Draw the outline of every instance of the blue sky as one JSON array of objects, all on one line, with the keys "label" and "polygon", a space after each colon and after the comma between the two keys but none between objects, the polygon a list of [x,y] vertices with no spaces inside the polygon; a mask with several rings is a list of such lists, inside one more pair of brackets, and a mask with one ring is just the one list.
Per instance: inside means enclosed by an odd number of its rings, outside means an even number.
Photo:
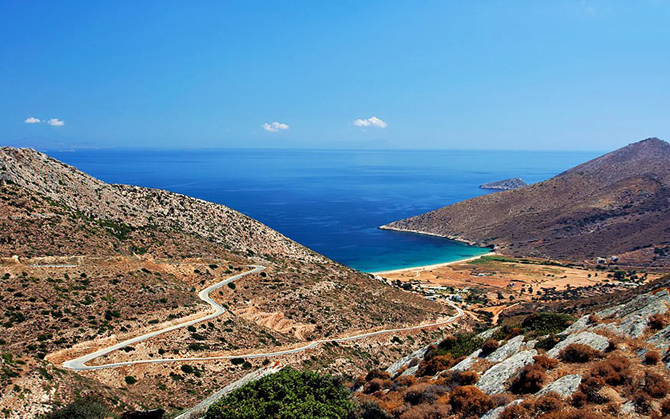
[{"label": "blue sky", "polygon": [[670,1],[266,1],[173,1],[53,2],[0,0],[0,144],[45,148],[94,147],[219,147],[350,147],[548,149],[609,150],[652,135],[670,140]]}]

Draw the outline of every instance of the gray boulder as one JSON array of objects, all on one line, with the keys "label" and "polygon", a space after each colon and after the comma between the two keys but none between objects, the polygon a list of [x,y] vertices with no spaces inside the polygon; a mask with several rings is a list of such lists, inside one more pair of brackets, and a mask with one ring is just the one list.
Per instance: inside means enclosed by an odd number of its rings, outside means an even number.
[{"label": "gray boulder", "polygon": [[500,329],[500,326],[497,326],[482,332],[478,334],[478,338],[479,337],[484,340],[490,339],[493,335],[494,333]]},{"label": "gray boulder", "polygon": [[547,353],[548,357],[556,358],[560,351],[571,344],[583,344],[591,347],[596,350],[603,351],[609,346],[609,341],[606,337],[590,332],[580,332],[582,333],[572,334],[558,344]]},{"label": "gray boulder", "polygon": [[511,339],[492,353],[485,358],[491,362],[500,362],[517,353],[518,353],[524,340],[524,336],[522,334]]},{"label": "gray boulder", "polygon": [[545,387],[535,394],[538,396],[544,395],[548,393],[553,392],[564,398],[571,396],[578,388],[582,380],[582,376],[578,374],[574,374],[561,377]]},{"label": "gray boulder", "polygon": [[471,368],[477,360],[482,351],[480,348],[470,355],[452,367],[451,366],[450,371],[458,372],[462,372],[467,370]]},{"label": "gray boulder", "polygon": [[561,331],[560,335],[568,335],[573,333],[580,332],[586,330],[589,326],[589,315],[585,315],[576,321],[562,332]]},{"label": "gray boulder", "polygon": [[425,347],[419,349],[404,357],[400,359],[385,370],[392,376],[396,375],[399,370],[404,367],[409,365],[414,358],[418,358],[420,361],[424,357],[429,347]]},{"label": "gray boulder", "polygon": [[670,326],[667,326],[646,340],[651,344],[663,351],[666,351],[670,345]]},{"label": "gray boulder", "polygon": [[495,394],[505,392],[508,381],[517,375],[524,366],[533,362],[533,357],[538,354],[536,350],[529,350],[520,352],[493,366],[483,373],[476,385],[479,389],[488,394]]}]

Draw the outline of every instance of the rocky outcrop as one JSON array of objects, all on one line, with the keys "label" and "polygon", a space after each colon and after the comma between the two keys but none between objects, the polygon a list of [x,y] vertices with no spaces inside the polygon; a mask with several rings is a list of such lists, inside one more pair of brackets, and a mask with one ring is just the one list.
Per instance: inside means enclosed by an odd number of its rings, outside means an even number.
[{"label": "rocky outcrop", "polygon": [[664,351],[668,350],[670,346],[670,326],[667,326],[649,338],[647,342],[660,349]]},{"label": "rocky outcrop", "polygon": [[416,359],[417,361],[417,365],[413,367],[410,367],[402,373],[405,373],[413,368],[415,373],[418,368],[418,361],[422,359],[425,355],[428,350],[428,347],[423,347],[400,359],[385,370],[392,376],[395,376],[403,367],[408,367],[411,362]]},{"label": "rocky outcrop", "polygon": [[471,368],[478,359],[482,351],[480,348],[470,355],[449,369],[452,371],[457,372],[462,372],[467,370]]},{"label": "rocky outcrop", "polygon": [[508,382],[518,374],[524,366],[534,362],[533,357],[538,354],[536,350],[528,350],[516,354],[508,358],[504,361],[493,366],[486,370],[479,380],[476,385],[482,391],[489,394],[496,394],[506,392]]},{"label": "rocky outcrop", "polygon": [[558,394],[561,398],[566,398],[570,396],[575,392],[576,392],[582,380],[582,376],[578,374],[573,374],[571,375],[567,375],[559,378],[539,391],[536,395],[539,396],[547,394],[551,392]]},{"label": "rocky outcrop", "polygon": [[670,295],[667,290],[664,289],[656,293],[648,293],[637,296],[632,300],[624,304],[619,305],[602,310],[595,313],[597,317],[604,318],[610,317],[615,318],[623,318],[634,314],[643,315],[649,313],[647,317],[656,313],[651,310],[658,310],[658,303],[666,303],[670,304]]},{"label": "rocky outcrop", "polygon": [[583,344],[600,351],[604,351],[609,345],[609,340],[605,337],[592,332],[583,332],[570,335],[567,338],[560,342],[553,348],[547,352],[548,357],[556,358],[562,349],[572,344]]},{"label": "rocky outcrop", "polygon": [[522,334],[511,339],[506,343],[502,346],[486,357],[486,360],[492,362],[499,362],[503,361],[509,357],[519,352],[524,340],[524,336]]}]

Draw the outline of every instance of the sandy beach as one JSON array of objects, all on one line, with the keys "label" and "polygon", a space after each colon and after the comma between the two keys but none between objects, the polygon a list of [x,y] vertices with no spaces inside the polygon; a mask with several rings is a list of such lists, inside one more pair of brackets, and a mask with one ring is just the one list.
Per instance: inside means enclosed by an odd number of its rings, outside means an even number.
[{"label": "sandy beach", "polygon": [[497,254],[494,252],[488,253],[472,257],[461,259],[454,261],[413,267],[382,271],[372,272],[370,273],[374,275],[395,274],[404,272],[417,271],[421,272],[422,271],[431,270],[442,267],[466,262],[479,259],[485,256],[492,256]]}]

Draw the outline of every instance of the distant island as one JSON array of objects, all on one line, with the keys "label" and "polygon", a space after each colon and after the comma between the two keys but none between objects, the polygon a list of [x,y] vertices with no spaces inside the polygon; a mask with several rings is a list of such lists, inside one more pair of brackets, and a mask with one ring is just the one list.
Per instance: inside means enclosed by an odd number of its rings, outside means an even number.
[{"label": "distant island", "polygon": [[481,189],[502,190],[506,190],[517,189],[528,185],[522,179],[517,177],[518,178],[511,178],[494,182],[485,183],[479,186]]}]

